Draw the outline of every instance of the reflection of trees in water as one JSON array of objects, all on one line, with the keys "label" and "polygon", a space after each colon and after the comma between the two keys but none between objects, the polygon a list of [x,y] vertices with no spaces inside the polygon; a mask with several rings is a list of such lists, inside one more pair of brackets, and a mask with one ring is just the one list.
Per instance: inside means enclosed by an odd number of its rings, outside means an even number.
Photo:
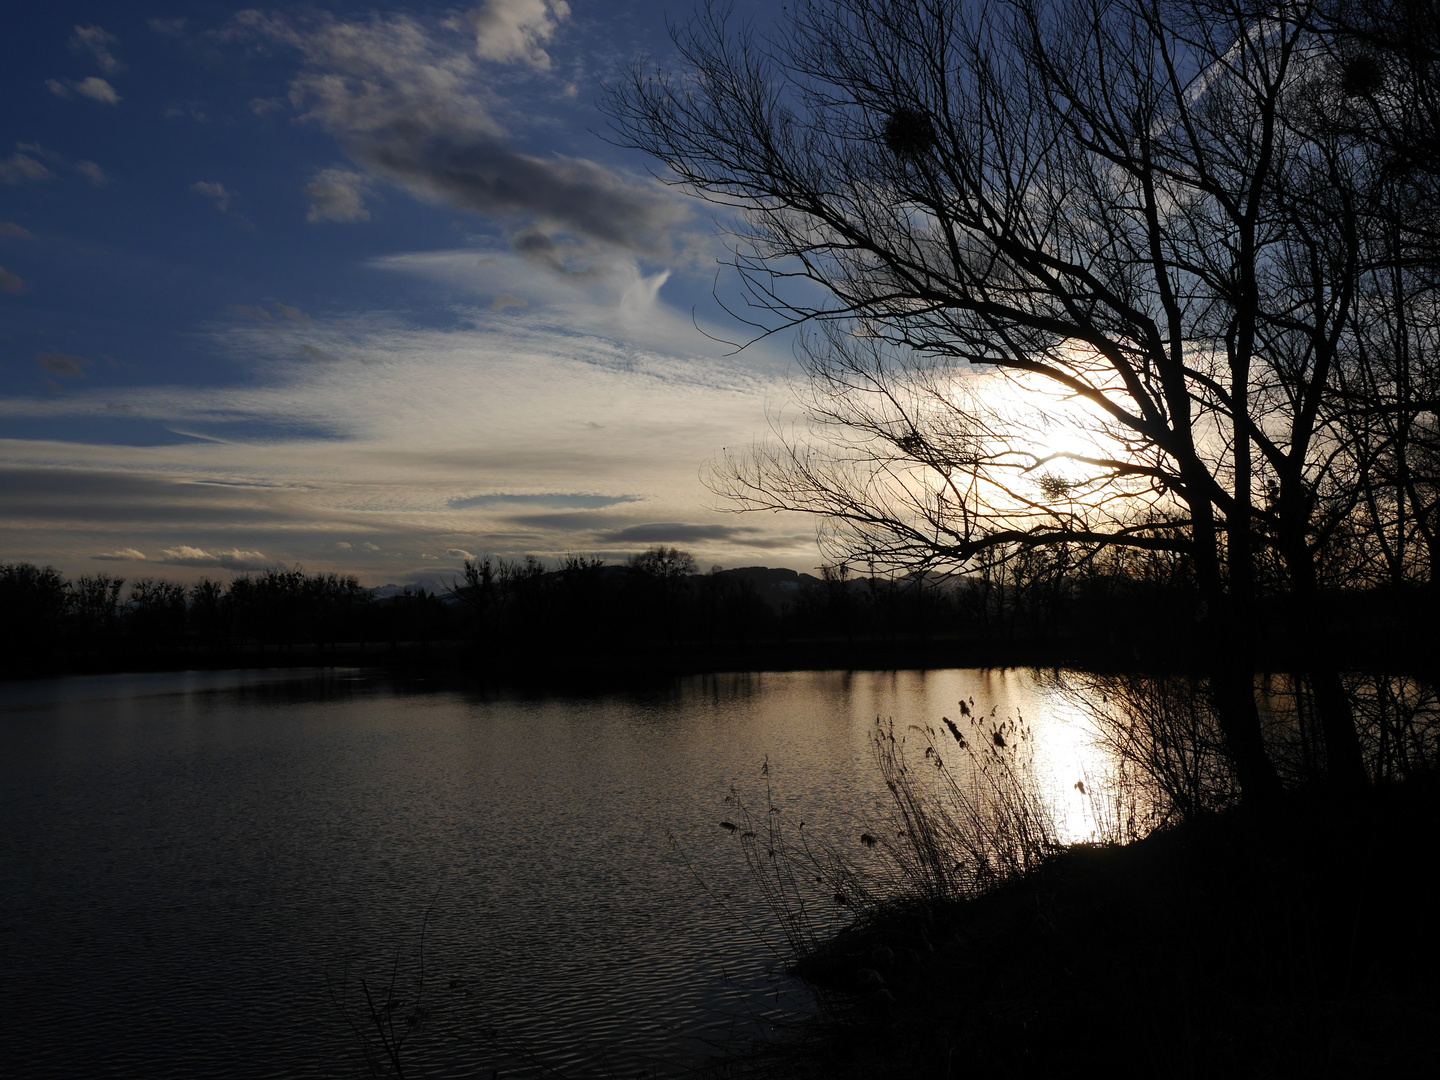
[{"label": "reflection of trees in water", "polygon": [[[1355,717],[1368,773],[1375,782],[1398,782],[1435,769],[1440,763],[1440,700],[1434,682],[1414,675],[1353,672],[1341,677]],[[1290,675],[1267,675],[1260,681],[1261,704],[1269,719],[1267,738],[1290,783],[1305,783],[1325,775],[1324,742],[1318,735],[1313,696],[1305,681]]]},{"label": "reflection of trees in water", "polygon": [[[876,917],[900,899],[942,904],[969,896],[1037,870],[1070,843],[1123,844],[1236,805],[1242,792],[1207,681],[1192,674],[1149,675],[1068,673],[1038,680],[1045,715],[1032,724],[1000,705],[987,711],[968,700],[931,724],[878,720],[870,735],[873,760],[888,794],[857,835],[858,847],[834,847],[792,830],[781,820],[767,782],[764,802],[753,806],[732,789],[732,818],[721,826],[737,835],[746,863],[767,904],[783,918],[797,956],[820,951],[841,916]],[[1412,676],[1353,674],[1344,679],[1359,726],[1366,767],[1378,782],[1394,782],[1432,772],[1440,762],[1440,699],[1433,684]],[[1309,687],[1291,675],[1268,675],[1256,684],[1268,750],[1287,785],[1314,785],[1325,776],[1324,748]],[[1047,744],[1081,731],[1090,744],[1086,751],[1066,759]]]},{"label": "reflection of trees in water", "polygon": [[[1191,675],[1102,675],[1069,673],[1060,680],[1061,694],[1085,718],[1101,751],[1111,756],[1110,775],[1092,778],[1095,799],[1127,803],[1139,817],[1140,829],[1129,829],[1129,836],[1230,805],[1240,797],[1235,772],[1207,683]],[[1434,682],[1412,675],[1355,672],[1341,677],[1356,723],[1367,773],[1376,783],[1392,783],[1433,772],[1440,764],[1440,697]],[[1259,678],[1257,688],[1267,748],[1287,786],[1312,785],[1326,777],[1325,746],[1312,691],[1303,677],[1269,673]]]},{"label": "reflection of trees in water", "polygon": [[1142,818],[1129,833],[1144,833],[1177,820],[1184,820],[1235,801],[1240,792],[1210,692],[1203,681],[1190,676],[1068,675],[1064,687],[1089,722],[1099,745],[1114,758],[1112,776],[1092,778],[1097,800],[1126,800]]}]

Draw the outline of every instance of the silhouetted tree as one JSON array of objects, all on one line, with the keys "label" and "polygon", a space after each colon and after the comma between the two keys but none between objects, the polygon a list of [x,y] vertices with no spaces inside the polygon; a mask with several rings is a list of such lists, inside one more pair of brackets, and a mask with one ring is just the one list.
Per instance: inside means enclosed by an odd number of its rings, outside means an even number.
[{"label": "silhouetted tree", "polygon": [[606,620],[603,558],[571,553],[563,557],[557,577],[561,600],[560,631],[573,639],[587,639],[601,633]]},{"label": "silhouetted tree", "polygon": [[25,657],[51,649],[57,644],[66,607],[65,579],[51,566],[38,567],[30,563],[0,564],[0,648],[4,648],[5,658]]},{"label": "silhouetted tree", "polygon": [[145,577],[132,582],[125,614],[129,630],[137,642],[147,648],[169,647],[180,643],[185,633],[187,612],[186,591],[184,586],[176,583]]},{"label": "silhouetted tree", "polygon": [[692,553],[672,546],[657,545],[631,557],[627,562],[630,595],[636,606],[639,629],[660,630],[666,638],[674,640],[678,626],[680,608],[689,578],[695,573],[696,565]]},{"label": "silhouetted tree", "polygon": [[189,611],[191,628],[200,642],[211,647],[217,646],[225,636],[222,606],[225,590],[221,584],[207,577],[199,580],[191,587],[189,599]]},{"label": "silhouetted tree", "polygon": [[489,556],[475,559],[465,559],[463,566],[463,579],[450,583],[450,594],[464,604],[469,613],[476,640],[483,643],[487,638],[490,628],[490,621],[499,601],[499,585],[496,561]]},{"label": "silhouetted tree", "polygon": [[95,575],[82,575],[68,584],[68,608],[77,642],[84,647],[94,647],[108,645],[118,628],[119,598],[126,579],[120,577],[99,574]]},{"label": "silhouetted tree", "polygon": [[678,185],[740,212],[731,252],[758,334],[800,326],[807,425],[779,442],[717,460],[710,482],[743,509],[805,509],[831,523],[821,537],[835,557],[914,568],[1030,552],[1112,547],[1171,552],[1186,559],[1200,592],[1217,712],[1245,792],[1262,798],[1278,788],[1260,733],[1251,662],[1261,566],[1273,557],[1293,598],[1334,780],[1363,782],[1361,753],[1325,621],[1318,564],[1353,500],[1343,374],[1356,357],[1364,272],[1384,257],[1369,228],[1384,195],[1376,138],[1322,120],[1355,73],[1329,63],[1315,4],[1140,0],[971,4],[946,0],[800,0],[765,42],[711,4],[675,36],[685,66],[679,72],[637,70],[609,99],[621,139],[658,157]]}]

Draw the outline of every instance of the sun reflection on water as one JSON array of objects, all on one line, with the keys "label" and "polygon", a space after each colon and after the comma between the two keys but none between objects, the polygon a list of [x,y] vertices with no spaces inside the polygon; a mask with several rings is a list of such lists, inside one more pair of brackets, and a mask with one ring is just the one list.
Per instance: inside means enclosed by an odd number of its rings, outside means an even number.
[{"label": "sun reflection on water", "polygon": [[1033,767],[1036,779],[1052,811],[1059,840],[1066,844],[1104,841],[1114,837],[1104,818],[1103,804],[1116,779],[1118,763],[1113,753],[1098,740],[1093,723],[1075,694],[1053,681],[1032,683],[1035,705],[1030,723],[1034,745]]}]

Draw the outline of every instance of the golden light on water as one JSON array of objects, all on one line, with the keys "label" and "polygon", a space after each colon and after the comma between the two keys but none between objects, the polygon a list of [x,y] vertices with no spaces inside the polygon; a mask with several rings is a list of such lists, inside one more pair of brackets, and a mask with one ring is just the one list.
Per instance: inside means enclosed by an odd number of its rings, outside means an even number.
[{"label": "golden light on water", "polygon": [[[1101,842],[1116,837],[1118,821],[1114,801],[1118,761],[1098,737],[1079,690],[1068,688],[1058,679],[1020,670],[972,669],[943,671],[871,673],[854,680],[851,717],[857,734],[869,741],[876,716],[896,720],[897,735],[907,736],[912,745],[912,756],[919,754],[924,739],[913,728],[934,730],[942,756],[960,766],[960,775],[969,773],[944,728],[942,717],[966,727],[960,702],[976,716],[991,718],[994,722],[1023,721],[1024,739],[1010,739],[1005,752],[1022,781],[1033,781],[1061,843]],[[982,742],[975,751],[984,753],[988,744]]]},{"label": "golden light on water", "polygon": [[1118,762],[1112,753],[1098,741],[1090,718],[1073,694],[1051,683],[1034,686],[1036,705],[1032,727],[1034,754],[1030,768],[1053,814],[1058,837],[1065,844],[1110,840],[1112,831],[1102,819],[1106,814],[1106,804],[1114,785]]}]

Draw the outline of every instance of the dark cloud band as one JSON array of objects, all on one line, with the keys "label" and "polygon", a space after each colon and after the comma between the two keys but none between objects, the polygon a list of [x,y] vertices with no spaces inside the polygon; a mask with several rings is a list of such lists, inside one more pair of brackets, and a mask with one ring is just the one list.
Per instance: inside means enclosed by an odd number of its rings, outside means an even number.
[{"label": "dark cloud band", "polygon": [[[499,219],[535,220],[544,232],[557,231],[650,255],[662,255],[669,247],[667,231],[682,221],[687,213],[674,198],[641,182],[625,179],[592,161],[559,157],[544,159],[516,152],[495,141],[462,141],[443,136],[377,138],[372,141],[350,140],[351,152],[366,165],[400,182],[468,210]],[[529,232],[530,244],[538,238]]]}]

